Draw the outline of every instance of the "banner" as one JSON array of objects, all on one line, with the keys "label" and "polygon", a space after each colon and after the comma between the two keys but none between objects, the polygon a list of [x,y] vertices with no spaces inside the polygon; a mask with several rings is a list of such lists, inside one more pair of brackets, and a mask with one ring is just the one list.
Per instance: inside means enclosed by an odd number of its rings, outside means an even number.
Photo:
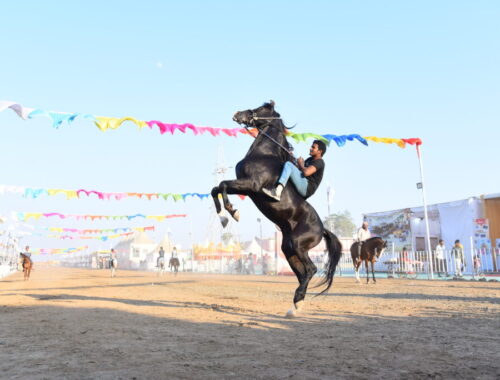
[{"label": "banner", "polygon": [[401,210],[365,215],[365,219],[369,223],[369,227],[372,237],[378,236],[388,241],[389,245],[394,242],[395,250],[401,250],[404,246],[410,251],[412,246],[411,235],[410,217],[411,213],[410,208]]},{"label": "banner", "polygon": [[473,223],[474,239],[474,245],[476,249],[484,250],[491,249],[491,242],[489,234],[489,223],[488,219],[478,218],[479,219],[474,219]]}]

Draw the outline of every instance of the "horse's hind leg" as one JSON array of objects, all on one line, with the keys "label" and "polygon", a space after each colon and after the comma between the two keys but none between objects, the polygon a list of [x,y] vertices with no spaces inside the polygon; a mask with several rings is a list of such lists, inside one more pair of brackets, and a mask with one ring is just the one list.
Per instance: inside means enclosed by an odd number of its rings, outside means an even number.
[{"label": "horse's hind leg", "polygon": [[299,237],[284,239],[282,246],[282,249],[292,269],[297,277],[299,284],[295,292],[292,309],[287,312],[287,317],[291,318],[295,316],[297,312],[301,310],[310,280],[311,280],[317,271],[317,268],[308,256],[308,251],[311,247],[311,240],[309,237],[307,244],[305,242],[299,234]]}]

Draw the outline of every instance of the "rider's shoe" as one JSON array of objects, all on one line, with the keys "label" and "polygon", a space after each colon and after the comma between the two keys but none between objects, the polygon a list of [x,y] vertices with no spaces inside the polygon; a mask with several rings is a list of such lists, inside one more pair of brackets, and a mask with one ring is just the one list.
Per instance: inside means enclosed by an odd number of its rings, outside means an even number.
[{"label": "rider's shoe", "polygon": [[280,201],[281,197],[282,189],[283,191],[283,187],[280,183],[277,187],[270,189],[262,188],[263,193],[277,201]]}]

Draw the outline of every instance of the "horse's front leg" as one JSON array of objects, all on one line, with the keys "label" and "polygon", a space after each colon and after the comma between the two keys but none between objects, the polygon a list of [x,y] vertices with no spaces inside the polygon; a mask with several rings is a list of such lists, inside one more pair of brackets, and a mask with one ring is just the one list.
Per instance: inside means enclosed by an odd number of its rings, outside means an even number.
[{"label": "horse's front leg", "polygon": [[[228,194],[235,194],[246,195],[249,193],[256,192],[260,191],[262,187],[261,183],[249,178],[245,178],[229,181],[222,181],[219,186],[219,191],[222,195],[224,206],[225,208],[236,221],[239,221],[240,215],[239,211],[233,207],[232,203],[229,201]],[[223,224],[224,228],[226,226]]]},{"label": "horse's front leg", "polygon": [[372,272],[373,282],[376,283],[376,281],[374,273],[374,265],[375,263],[372,259],[371,264]]},{"label": "horse's front leg", "polygon": [[212,189],[211,194],[212,197],[216,208],[216,211],[219,216],[221,223],[224,229],[227,225],[229,220],[226,216],[222,215],[222,210],[221,205],[219,199],[219,195],[221,192],[220,186],[217,186]]},{"label": "horse's front leg", "polygon": [[359,270],[361,263],[361,261],[356,261],[356,263],[354,265],[355,271],[356,281],[359,285],[360,281]]},{"label": "horse's front leg", "polygon": [[366,271],[367,281],[367,285],[369,282],[369,267],[368,260],[365,260]]}]

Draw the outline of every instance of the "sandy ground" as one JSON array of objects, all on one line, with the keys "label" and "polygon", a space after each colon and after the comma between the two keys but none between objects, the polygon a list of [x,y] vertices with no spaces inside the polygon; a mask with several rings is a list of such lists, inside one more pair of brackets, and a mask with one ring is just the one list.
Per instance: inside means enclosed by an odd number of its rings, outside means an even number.
[{"label": "sandy ground", "polygon": [[147,272],[118,271],[118,277],[111,279],[109,271],[40,267],[35,269],[29,282],[23,282],[21,272],[0,280],[0,377],[8,379],[25,378],[103,379],[230,378],[260,379],[279,378],[306,379],[337,378],[437,378],[498,379],[500,372],[500,283],[399,280],[381,280],[375,285],[356,285],[352,278],[337,278],[329,295],[314,298],[309,296],[302,317],[293,320],[285,319],[284,314],[289,307],[296,284],[295,278],[262,276],[200,275],[180,273],[176,278],[170,274],[159,277]]}]

